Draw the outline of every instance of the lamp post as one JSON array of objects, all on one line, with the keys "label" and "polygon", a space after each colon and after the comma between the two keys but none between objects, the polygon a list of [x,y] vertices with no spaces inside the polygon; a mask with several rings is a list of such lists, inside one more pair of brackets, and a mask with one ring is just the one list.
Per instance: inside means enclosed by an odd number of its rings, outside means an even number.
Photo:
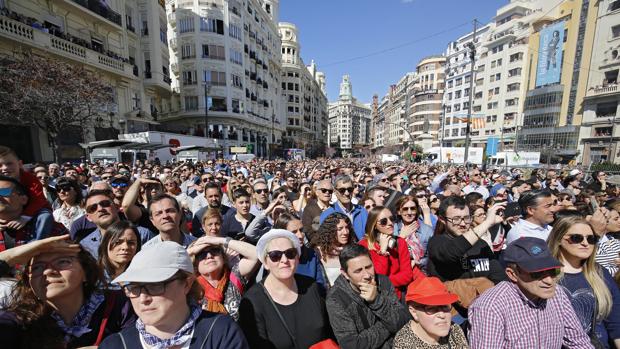
[{"label": "lamp post", "polygon": [[408,129],[403,126],[399,124],[388,122],[383,121],[379,123],[381,124],[392,125],[398,127],[399,127],[405,131],[409,137],[409,138],[411,142],[411,146],[413,149],[414,143],[414,139]]},{"label": "lamp post", "polygon": [[614,115],[613,119],[608,119],[612,122],[611,129],[609,140],[609,151],[608,162],[613,163],[615,159],[613,158],[615,158],[614,154],[615,154],[617,150],[616,148],[613,152],[612,150],[613,146],[613,142],[614,130],[617,113]]},{"label": "lamp post", "polygon": [[210,91],[210,87],[211,87],[209,83],[205,81],[204,87],[205,105],[204,126],[205,124],[205,139],[208,139],[208,111],[209,107],[208,102],[208,95]]},{"label": "lamp post", "polygon": [[471,120],[472,114],[472,108],[474,89],[474,80],[475,70],[474,72],[476,50],[475,46],[477,30],[477,20],[474,20],[474,24],[473,37],[472,42],[468,43],[468,47],[470,51],[470,60],[471,64],[470,73],[471,71],[469,97],[468,114],[466,128],[465,150],[464,159],[464,163],[467,164],[468,160],[468,154],[470,139]]}]

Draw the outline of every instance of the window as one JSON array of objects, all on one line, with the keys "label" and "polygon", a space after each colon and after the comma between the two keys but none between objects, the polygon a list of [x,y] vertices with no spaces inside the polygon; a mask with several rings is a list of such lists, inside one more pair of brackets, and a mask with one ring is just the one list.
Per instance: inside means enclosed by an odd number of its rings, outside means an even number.
[{"label": "window", "polygon": [[520,83],[512,83],[507,86],[507,90],[508,92],[517,91],[520,89]]},{"label": "window", "polygon": [[214,45],[209,45],[203,44],[202,47],[202,57],[205,58],[221,60],[225,60],[225,50],[224,46]]},{"label": "window", "polygon": [[457,78],[455,82],[455,86],[459,86],[462,85],[462,78]]},{"label": "window", "polygon": [[208,103],[210,112],[211,111],[220,111],[225,112],[227,111],[226,100],[225,98],[219,97],[208,97]]},{"label": "window", "polygon": [[461,91],[459,90],[460,91],[455,91],[455,99],[461,98]]},{"label": "window", "polygon": [[616,114],[618,107],[618,103],[616,102],[605,102],[607,103],[603,103],[597,104],[596,109],[596,116],[599,117],[610,117],[616,115]]},{"label": "window", "polygon": [[613,84],[617,84],[618,79],[618,75],[619,71],[618,69],[614,70],[605,72],[605,79],[603,82],[603,86],[605,86]]},{"label": "window", "polygon": [[510,55],[509,60],[512,64],[512,62],[521,61],[523,58],[523,53],[521,52],[520,52]]},{"label": "window", "polygon": [[240,27],[231,23],[229,25],[229,36],[236,39],[240,41],[242,40],[242,31]]},{"label": "window", "polygon": [[242,53],[231,48],[230,51],[230,60],[231,62],[236,64],[241,65],[243,64],[243,57]]},{"label": "window", "polygon": [[620,0],[614,0],[609,6],[609,11],[615,11],[620,9]]},{"label": "window", "polygon": [[452,100],[452,95],[453,97],[452,92],[450,92],[449,94],[448,92],[447,99],[448,100]]},{"label": "window", "polygon": [[493,54],[503,51],[503,44],[499,45],[498,45],[492,48],[492,50],[491,50]]},{"label": "window", "polygon": [[193,44],[185,44],[181,46],[181,58],[184,59],[188,59],[195,58],[195,48]]},{"label": "window", "polygon": [[200,17],[200,30],[202,31],[211,32],[223,35],[224,33],[224,24],[222,20],[217,19],[213,19],[202,17]]},{"label": "window", "polygon": [[453,80],[449,80],[447,84],[448,88],[452,88],[453,86]]},{"label": "window", "polygon": [[185,106],[185,110],[197,110],[198,108],[198,96],[185,96],[184,98]]},{"label": "window", "polygon": [[232,112],[235,113],[242,113],[243,111],[241,107],[241,104],[240,100],[232,98]]},{"label": "window", "polygon": [[180,33],[193,32],[194,30],[194,21],[192,17],[187,17],[180,19],[179,23]]},{"label": "window", "polygon": [[620,25],[616,25],[611,28],[612,32],[612,38],[616,38],[620,37]]},{"label": "window", "polygon": [[234,74],[231,74],[231,85],[234,87],[241,89],[243,89],[243,83],[242,85],[243,80],[242,77],[239,76]]},{"label": "window", "polygon": [[183,81],[183,85],[196,85],[197,83],[197,72],[195,71],[185,71],[182,73]]},{"label": "window", "polygon": [[516,76],[520,76],[522,71],[522,68],[516,68],[509,70],[508,75],[510,77]]},{"label": "window", "polygon": [[226,73],[224,72],[210,71],[203,71],[203,81],[210,85],[215,86],[226,86]]}]

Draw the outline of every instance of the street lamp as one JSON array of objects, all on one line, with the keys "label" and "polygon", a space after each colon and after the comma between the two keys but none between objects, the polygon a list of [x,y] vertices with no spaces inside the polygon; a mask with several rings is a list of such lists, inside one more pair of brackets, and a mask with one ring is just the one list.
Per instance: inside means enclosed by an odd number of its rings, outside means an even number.
[{"label": "street lamp", "polygon": [[477,20],[474,20],[474,24],[473,37],[472,42],[468,43],[467,45],[470,51],[470,63],[471,61],[470,70],[470,84],[469,97],[468,114],[466,128],[465,151],[464,158],[464,162],[466,165],[468,161],[468,157],[470,138],[471,122],[472,112],[472,108],[474,89],[474,81],[475,71],[474,71],[476,51],[475,42],[476,44],[477,24]]},{"label": "street lamp", "polygon": [[613,151],[612,152],[614,130],[617,113],[615,113],[613,119],[607,119],[610,120],[612,124],[611,127],[611,131],[609,139],[609,151],[608,162],[613,163],[615,157],[614,154],[615,154],[617,149]]},{"label": "street lamp", "polygon": [[208,139],[208,111],[209,107],[208,102],[208,96],[210,91],[211,85],[206,81],[205,80],[204,86],[205,106],[205,113],[204,118],[205,132],[204,130],[205,139]]},{"label": "street lamp", "polygon": [[403,126],[399,124],[388,122],[383,121],[379,123],[382,124],[392,125],[398,127],[404,130],[407,134],[408,135],[411,142],[411,146],[413,149],[414,143],[414,138],[411,134],[408,129]]}]

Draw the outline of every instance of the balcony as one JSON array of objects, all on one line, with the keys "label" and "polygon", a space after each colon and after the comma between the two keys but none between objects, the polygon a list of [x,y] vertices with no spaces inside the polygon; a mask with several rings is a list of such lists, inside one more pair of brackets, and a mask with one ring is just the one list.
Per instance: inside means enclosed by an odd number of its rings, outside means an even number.
[{"label": "balcony", "polygon": [[177,49],[177,39],[175,38],[173,38],[169,40],[169,47],[174,51],[178,50]]},{"label": "balcony", "polygon": [[119,26],[122,26],[122,16],[118,13],[114,11],[102,2],[98,0],[69,0],[72,2],[80,6],[89,10],[95,14]]},{"label": "balcony", "polygon": [[173,13],[169,13],[167,19],[168,17],[168,22],[173,29],[176,25],[176,14],[174,11]]},{"label": "balcony", "polygon": [[133,66],[129,64],[129,60],[118,56],[110,51],[106,54],[91,49],[84,40],[73,38],[74,42],[65,39],[63,34],[59,33],[53,35],[43,30],[36,29],[24,23],[0,15],[0,36],[13,40],[22,44],[28,45],[76,61],[125,77],[133,77]]},{"label": "balcony", "polygon": [[611,85],[603,86],[597,86],[589,89],[586,93],[586,98],[596,98],[615,94],[620,93],[620,89],[618,88],[619,84],[609,84]]}]

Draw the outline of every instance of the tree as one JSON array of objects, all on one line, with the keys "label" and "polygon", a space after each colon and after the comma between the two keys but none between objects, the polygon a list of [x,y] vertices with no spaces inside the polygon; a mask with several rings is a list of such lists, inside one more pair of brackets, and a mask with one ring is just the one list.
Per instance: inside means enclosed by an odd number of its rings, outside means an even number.
[{"label": "tree", "polygon": [[87,70],[81,65],[68,63],[52,58],[28,53],[19,58],[7,57],[0,59],[0,123],[14,123],[38,126],[49,134],[50,144],[53,148],[54,160],[58,161],[58,141],[68,127],[76,126],[83,130],[94,124],[93,119],[115,101],[113,87],[104,81],[97,75]]}]

